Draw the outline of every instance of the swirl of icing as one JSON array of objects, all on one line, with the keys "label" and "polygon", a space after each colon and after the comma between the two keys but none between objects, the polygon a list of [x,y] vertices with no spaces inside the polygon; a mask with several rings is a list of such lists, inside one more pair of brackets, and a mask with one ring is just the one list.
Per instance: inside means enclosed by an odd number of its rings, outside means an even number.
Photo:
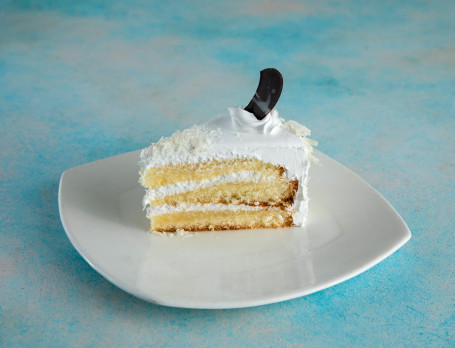
[{"label": "swirl of icing", "polygon": [[282,124],[279,118],[278,112],[274,109],[261,120],[259,120],[251,113],[239,107],[229,107],[228,109],[230,114],[232,123],[235,130],[239,132],[249,133],[264,134],[272,134],[281,128]]}]

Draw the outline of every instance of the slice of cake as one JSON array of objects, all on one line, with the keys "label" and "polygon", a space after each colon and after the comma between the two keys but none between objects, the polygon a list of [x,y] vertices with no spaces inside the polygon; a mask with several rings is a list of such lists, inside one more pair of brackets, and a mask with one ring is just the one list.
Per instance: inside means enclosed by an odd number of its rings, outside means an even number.
[{"label": "slice of cake", "polygon": [[307,184],[313,142],[306,137],[310,134],[308,129],[293,121],[282,123],[275,109],[271,110],[259,120],[257,115],[241,108],[229,108],[229,115],[219,117],[204,125],[198,125],[164,138],[142,151],[140,158],[140,183],[147,189],[143,202],[150,224],[151,231],[174,232],[179,230],[194,231],[260,228],[275,228],[293,226],[301,226],[305,223],[308,207]]}]

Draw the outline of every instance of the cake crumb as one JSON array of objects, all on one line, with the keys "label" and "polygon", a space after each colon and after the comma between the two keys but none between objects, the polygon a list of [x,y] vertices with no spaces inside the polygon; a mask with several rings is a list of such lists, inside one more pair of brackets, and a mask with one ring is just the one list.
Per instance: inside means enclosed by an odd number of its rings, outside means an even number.
[{"label": "cake crumb", "polygon": [[173,238],[177,236],[178,237],[184,237],[182,238],[190,237],[196,235],[196,233],[194,232],[185,231],[184,229],[178,229],[174,232],[169,232],[151,231],[152,236],[153,235],[156,235],[161,237],[164,238]]},{"label": "cake crumb", "polygon": [[196,234],[193,232],[186,231],[183,229],[177,229],[175,234],[179,237],[183,237],[184,238],[193,236]]}]

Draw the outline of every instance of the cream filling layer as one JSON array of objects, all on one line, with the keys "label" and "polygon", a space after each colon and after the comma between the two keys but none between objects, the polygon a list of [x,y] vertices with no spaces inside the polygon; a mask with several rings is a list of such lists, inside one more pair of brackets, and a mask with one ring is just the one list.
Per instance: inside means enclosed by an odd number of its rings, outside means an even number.
[{"label": "cream filling layer", "polygon": [[[147,207],[147,217],[150,218],[154,216],[163,214],[172,213],[192,211],[224,211],[228,210],[233,212],[240,211],[248,211],[271,210],[282,210],[282,208],[272,207],[268,207],[231,204],[216,204],[211,203],[207,204],[195,204],[172,206],[168,205],[164,205],[156,207]],[[291,208],[287,208],[284,210],[290,211],[293,209]]]},{"label": "cream filling layer", "polygon": [[155,189],[148,188],[143,199],[143,208],[145,208],[151,201],[163,198],[170,195],[178,194],[190,191],[193,191],[211,186],[217,184],[237,182],[249,182],[253,183],[264,182],[268,182],[276,180],[276,176],[266,176],[254,171],[242,171],[244,172],[234,173],[214,178],[201,181],[195,181],[183,182],[172,185],[168,185]]}]

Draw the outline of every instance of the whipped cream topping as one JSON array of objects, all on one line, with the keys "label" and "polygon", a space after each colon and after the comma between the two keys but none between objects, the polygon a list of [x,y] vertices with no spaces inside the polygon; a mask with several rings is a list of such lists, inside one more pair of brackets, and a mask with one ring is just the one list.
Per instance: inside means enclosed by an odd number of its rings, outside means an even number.
[{"label": "whipped cream topping", "polygon": [[251,113],[239,107],[228,107],[234,129],[239,132],[253,133],[264,134],[272,134],[279,130],[282,125],[282,123],[279,117],[278,112],[274,109],[261,120],[259,120]]},{"label": "whipped cream topping", "polygon": [[222,132],[218,129],[210,129],[203,125],[195,125],[188,129],[181,131],[177,130],[172,136],[164,138],[146,148],[141,151],[139,165],[142,172],[152,166],[156,167],[168,164],[185,163],[196,163],[200,159],[198,155],[200,153],[206,152],[207,148],[215,142],[220,136]]}]

